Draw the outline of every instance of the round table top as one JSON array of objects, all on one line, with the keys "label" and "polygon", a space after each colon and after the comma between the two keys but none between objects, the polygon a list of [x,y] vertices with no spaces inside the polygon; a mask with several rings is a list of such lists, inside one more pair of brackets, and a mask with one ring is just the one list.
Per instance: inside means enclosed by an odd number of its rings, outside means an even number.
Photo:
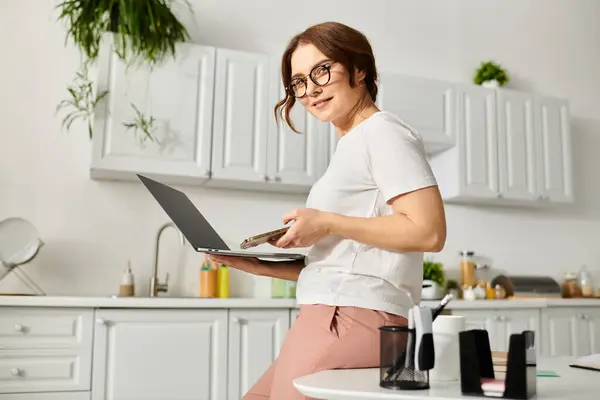
[{"label": "round table top", "polygon": [[[361,369],[328,370],[301,377],[294,380],[294,385],[302,394],[316,399],[345,400],[357,399],[366,400],[372,399],[451,400],[455,399],[476,398],[461,394],[460,381],[452,382],[430,382],[430,389],[426,390],[406,391],[383,388],[379,386],[379,369],[375,368]],[[555,399],[586,400],[599,397],[600,385],[600,372],[569,367],[569,363],[573,362],[575,358],[571,357],[538,357],[537,371],[555,371],[560,377],[537,377],[537,398],[551,400]]]}]

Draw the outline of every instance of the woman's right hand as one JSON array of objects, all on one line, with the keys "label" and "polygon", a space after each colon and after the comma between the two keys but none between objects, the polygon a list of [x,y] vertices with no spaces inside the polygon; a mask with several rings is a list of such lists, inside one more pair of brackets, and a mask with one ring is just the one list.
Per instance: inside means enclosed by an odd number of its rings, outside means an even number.
[{"label": "woman's right hand", "polygon": [[230,267],[249,273],[257,275],[262,275],[265,269],[265,265],[261,261],[256,258],[250,257],[239,257],[222,255],[212,254],[208,254],[208,257],[215,263],[220,264],[224,264]]}]

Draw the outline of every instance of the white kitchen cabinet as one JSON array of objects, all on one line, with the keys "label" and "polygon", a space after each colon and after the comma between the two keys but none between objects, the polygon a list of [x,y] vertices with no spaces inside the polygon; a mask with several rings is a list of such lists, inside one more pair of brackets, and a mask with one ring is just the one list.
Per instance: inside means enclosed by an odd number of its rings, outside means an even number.
[{"label": "white kitchen cabinet", "polygon": [[431,155],[430,162],[437,178],[443,198],[448,203],[516,205],[542,206],[550,202],[573,202],[571,179],[571,145],[568,110],[566,101],[508,89],[491,89],[469,85],[457,85],[456,146],[439,154]]},{"label": "white kitchen cabinet", "polygon": [[267,137],[270,114],[271,116],[269,89],[272,82],[268,57],[265,55],[226,49],[216,49],[216,62],[213,127],[212,174],[210,184],[220,185],[223,181],[252,182],[262,183],[266,181],[267,151]]},{"label": "white kitchen cabinet", "polygon": [[492,351],[509,351],[510,334],[520,333],[526,330],[532,330],[535,334],[535,341],[538,354],[541,354],[540,345],[540,337],[541,335],[539,309],[525,309],[511,310],[507,309],[481,310],[461,310],[452,310],[452,315],[461,315],[465,317],[466,329],[484,329],[488,331],[490,346]]},{"label": "white kitchen cabinet", "polygon": [[535,108],[535,121],[538,127],[536,131],[536,141],[538,176],[538,195],[543,201],[560,202],[573,202],[572,165],[572,150],[569,106],[566,100],[543,96],[535,96],[534,102]]},{"label": "white kitchen cabinet", "polygon": [[493,91],[479,86],[457,86],[456,117],[456,143],[454,148],[431,157],[430,161],[438,182],[441,192],[445,199],[453,198],[468,199],[495,199],[499,194],[498,134],[495,128],[496,120],[496,100]]},{"label": "white kitchen cabinet", "polygon": [[295,322],[298,317],[300,313],[300,309],[298,308],[294,308],[290,310],[290,326]]},{"label": "white kitchen cabinet", "polygon": [[256,382],[260,377],[276,359],[290,325],[290,315],[288,309],[262,309],[258,310],[246,309],[230,310],[229,323],[229,336],[228,377],[228,400],[239,400]]},{"label": "white kitchen cabinet", "polygon": [[329,123],[322,122],[315,117],[297,100],[289,115],[295,127],[300,133],[294,132],[287,124],[283,118],[277,123],[274,116],[273,110],[276,103],[285,97],[285,91],[280,76],[279,69],[274,67],[272,78],[272,91],[269,103],[269,121],[270,133],[267,141],[268,145],[267,181],[274,185],[285,186],[292,190],[308,191],[324,173],[327,167],[329,158],[328,149],[328,143]]},{"label": "white kitchen cabinet", "polygon": [[[273,109],[284,93],[279,71],[279,59],[263,54],[184,43],[179,45],[176,60],[169,59],[151,69],[143,65],[126,66],[116,55],[108,38],[100,51],[97,91],[109,90],[109,94],[100,104],[95,116],[91,176],[95,179],[136,179],[135,173],[146,174],[165,182],[251,190],[308,192],[312,186],[325,172],[339,140],[332,123],[319,121],[297,103],[292,110],[292,118],[302,134],[293,133],[284,123],[276,125]],[[382,72],[376,104],[382,109],[396,114],[421,134],[445,201],[470,204],[539,205],[573,202],[571,139],[569,108],[565,100],[504,88],[496,89],[387,72]],[[148,118],[154,118],[154,141],[123,126],[135,118],[135,106]]]},{"label": "white kitchen cabinet", "polygon": [[[114,53],[112,44],[108,39],[101,49],[98,64],[97,92],[108,90],[108,95],[100,104],[95,116],[92,161],[90,174],[92,178],[137,180],[135,173],[142,173],[170,182],[200,184],[210,178],[211,145],[214,101],[213,96],[215,76],[215,48],[189,44],[182,44],[177,47],[178,55],[176,60],[169,59],[151,69],[145,66],[128,66]],[[153,134],[155,141],[151,140],[141,131],[128,130],[123,124],[136,120],[135,106],[147,118],[155,118]]]},{"label": "white kitchen cabinet", "polygon": [[93,335],[93,309],[66,308],[48,309],[42,307],[3,307],[0,312],[0,393],[82,392],[91,390],[92,341]]},{"label": "white kitchen cabinet", "polygon": [[533,94],[511,90],[495,90],[497,105],[498,155],[499,167],[499,195],[505,199],[532,201],[537,199],[538,192],[537,187],[537,174],[538,166],[536,152],[534,109]]},{"label": "white kitchen cabinet", "polygon": [[574,356],[578,357],[598,353],[600,353],[600,309],[596,308],[554,308],[542,310],[542,328],[545,334],[542,344],[543,348],[545,354],[553,356]]},{"label": "white kitchen cabinet", "polygon": [[456,86],[449,82],[410,76],[395,73],[383,72],[380,76],[380,84],[377,101],[378,106],[384,110],[394,113],[419,132],[422,137],[427,153],[434,153],[451,148],[455,143],[456,93]]},{"label": "white kitchen cabinet", "polygon": [[220,400],[226,397],[227,371],[227,310],[184,310],[180,309],[156,310],[102,310],[97,310],[94,349],[92,400],[160,400],[167,399],[190,400]]}]

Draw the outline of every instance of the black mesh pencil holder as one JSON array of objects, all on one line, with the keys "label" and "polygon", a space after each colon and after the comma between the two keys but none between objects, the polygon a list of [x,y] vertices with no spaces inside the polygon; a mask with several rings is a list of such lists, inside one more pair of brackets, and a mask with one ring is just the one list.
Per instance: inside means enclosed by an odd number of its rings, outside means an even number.
[{"label": "black mesh pencil holder", "polygon": [[380,332],[380,386],[386,388],[404,390],[418,390],[429,389],[429,371],[420,371],[416,369],[414,359],[416,338],[415,333],[415,329],[410,329],[406,326],[383,326],[379,328]]}]

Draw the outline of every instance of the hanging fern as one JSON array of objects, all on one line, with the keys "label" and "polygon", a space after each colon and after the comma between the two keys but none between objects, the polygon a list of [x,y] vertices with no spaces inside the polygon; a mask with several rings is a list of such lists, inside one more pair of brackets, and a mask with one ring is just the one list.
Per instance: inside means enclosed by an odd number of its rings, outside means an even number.
[{"label": "hanging fern", "polygon": [[[132,58],[140,58],[146,62],[153,63],[159,62],[166,56],[175,56],[177,43],[187,41],[190,37],[186,28],[171,11],[173,0],[64,0],[56,6],[61,10],[58,20],[67,23],[67,33],[66,42],[70,37],[90,60],[95,60],[98,55],[102,36],[107,32],[113,32],[115,51],[122,59]],[[179,0],[187,5],[189,10],[193,10],[187,0]]]},{"label": "hanging fern", "polygon": [[[91,139],[93,111],[108,92],[104,91],[96,96],[93,95],[93,83],[88,77],[89,66],[97,59],[102,42],[102,38],[107,32],[112,34],[115,53],[126,63],[131,64],[136,61],[153,66],[170,56],[175,57],[177,44],[188,40],[190,36],[186,28],[172,12],[174,0],[63,0],[56,7],[61,11],[57,19],[67,25],[65,44],[71,39],[84,55],[81,72],[77,74],[75,81],[68,87],[69,97],[58,105],[57,111],[66,107],[73,108],[63,121],[63,128],[68,130],[76,119],[82,118],[88,120],[88,130]],[[141,130],[147,138],[152,138],[154,117],[145,118],[134,105],[137,115],[135,123],[127,123],[128,129]],[[192,8],[187,0],[178,0],[184,4],[193,13]]]}]

